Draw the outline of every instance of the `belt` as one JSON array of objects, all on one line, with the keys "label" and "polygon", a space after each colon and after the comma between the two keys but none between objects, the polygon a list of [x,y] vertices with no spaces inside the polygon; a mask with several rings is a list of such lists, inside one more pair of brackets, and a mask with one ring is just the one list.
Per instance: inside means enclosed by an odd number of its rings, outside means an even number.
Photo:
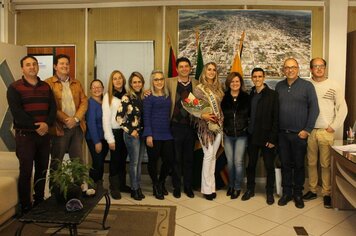
[{"label": "belt", "polygon": [[15,132],[17,135],[30,135],[37,134],[37,132],[33,130],[22,130],[16,129]]},{"label": "belt", "polygon": [[298,134],[299,132],[286,129],[282,129],[281,131],[280,129],[280,132],[290,134]]}]

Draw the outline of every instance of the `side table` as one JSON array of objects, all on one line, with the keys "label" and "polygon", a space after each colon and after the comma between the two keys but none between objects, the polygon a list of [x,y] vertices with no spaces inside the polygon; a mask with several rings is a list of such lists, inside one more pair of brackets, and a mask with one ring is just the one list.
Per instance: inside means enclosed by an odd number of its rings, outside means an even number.
[{"label": "side table", "polygon": [[61,204],[57,202],[54,196],[50,197],[33,208],[26,214],[19,219],[20,222],[22,222],[16,233],[17,236],[20,236],[25,225],[31,223],[39,223],[58,224],[59,229],[52,234],[54,234],[64,228],[68,228],[71,236],[77,236],[77,226],[82,223],[87,216],[96,206],[103,197],[105,197],[106,203],[103,218],[102,225],[102,229],[106,229],[111,228],[104,225],[105,224],[110,207],[111,204],[110,197],[107,190],[101,187],[96,190],[95,196],[91,197],[84,197],[80,199],[83,205],[83,209],[79,211],[73,212],[67,212],[65,208],[65,204]]}]

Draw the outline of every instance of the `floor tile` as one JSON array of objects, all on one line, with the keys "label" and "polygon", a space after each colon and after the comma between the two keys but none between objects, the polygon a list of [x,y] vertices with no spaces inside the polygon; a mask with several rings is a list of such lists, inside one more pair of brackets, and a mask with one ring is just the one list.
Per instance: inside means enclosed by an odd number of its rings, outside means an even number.
[{"label": "floor tile", "polygon": [[173,235],[178,236],[194,236],[197,234],[184,228],[178,225],[176,225],[175,228],[175,234]]},{"label": "floor tile", "polygon": [[179,204],[191,209],[198,212],[206,210],[214,207],[219,205],[221,204],[214,202],[216,201],[209,201],[198,196],[194,197],[196,198],[189,199],[185,201],[179,202]]},{"label": "floor tile", "polygon": [[317,235],[321,235],[331,229],[334,225],[327,223],[323,221],[312,218],[307,216],[301,215],[300,215],[282,224],[285,226],[290,227],[299,226],[303,226],[309,234],[316,236]]},{"label": "floor tile", "polygon": [[268,231],[261,235],[264,236],[292,236],[296,235],[296,233],[293,227],[289,227],[282,225],[280,225]]},{"label": "floor tile", "polygon": [[352,216],[349,217],[339,224],[340,227],[353,231],[355,234],[356,236],[356,212],[354,211],[352,212],[354,212]]},{"label": "floor tile", "polygon": [[153,205],[175,205],[174,202],[172,202],[168,200],[161,200],[157,199],[152,195],[151,195],[144,193],[145,194],[145,198],[140,201],[135,201],[136,204],[140,204]]},{"label": "floor tile", "polygon": [[201,213],[218,220],[226,223],[227,222],[228,222],[248,214],[248,213],[234,208],[223,205],[221,205],[215,207],[201,212]]},{"label": "floor tile", "polygon": [[[259,192],[254,194],[256,195],[250,199],[256,201],[257,201],[266,205],[267,206],[268,204],[266,202],[266,194],[264,193]],[[275,200],[279,198],[277,197],[279,196],[275,195],[274,194]]]},{"label": "floor tile", "polygon": [[176,220],[176,224],[196,233],[200,233],[216,227],[223,224],[223,222],[214,219],[205,215],[198,213],[193,215],[192,215]]},{"label": "floor tile", "polygon": [[339,226],[337,226],[333,228],[328,231],[324,234],[322,235],[325,236],[353,236],[355,235],[355,231],[349,230]]},{"label": "floor tile", "polygon": [[341,222],[353,214],[353,212],[349,211],[340,211],[332,209],[327,209],[322,205],[324,204],[319,204],[321,205],[316,206],[304,213],[303,214],[303,215],[329,223],[334,225],[339,223]]},{"label": "floor tile", "polygon": [[233,226],[248,232],[257,235],[259,235],[266,232],[266,231],[270,230],[275,227],[279,225],[275,223],[259,217],[250,214],[229,222],[229,224]]},{"label": "floor tile", "polygon": [[289,202],[288,203],[287,205],[283,206],[279,206],[278,203],[279,198],[276,198],[276,206],[284,209],[297,212],[299,214],[301,214],[317,206],[322,204],[322,203],[321,199],[317,199],[312,201],[304,202],[305,206],[305,207],[301,209],[296,207],[294,202],[293,200]]},{"label": "floor tile", "polygon": [[231,236],[255,236],[252,234],[237,228],[230,225],[222,225],[215,228],[202,233],[199,235],[206,236],[214,236],[218,235]]},{"label": "floor tile", "polygon": [[297,212],[284,209],[280,207],[276,206],[269,206],[256,211],[252,213],[252,214],[260,217],[280,224],[285,222],[299,215]]},{"label": "floor tile", "polygon": [[237,199],[236,199],[224,204],[224,205],[247,212],[251,213],[267,206],[266,204],[260,202],[253,199],[246,201],[241,201],[241,199],[239,198]]},{"label": "floor tile", "polygon": [[176,219],[179,219],[193,214],[197,213],[197,212],[190,209],[184,206],[177,204],[176,203],[177,208],[176,215]]},{"label": "floor tile", "polygon": [[216,202],[221,203],[223,204],[234,200],[231,200],[230,196],[226,196],[226,191],[227,191],[225,188],[224,190],[220,190],[216,192],[217,196],[216,199],[213,200]]}]

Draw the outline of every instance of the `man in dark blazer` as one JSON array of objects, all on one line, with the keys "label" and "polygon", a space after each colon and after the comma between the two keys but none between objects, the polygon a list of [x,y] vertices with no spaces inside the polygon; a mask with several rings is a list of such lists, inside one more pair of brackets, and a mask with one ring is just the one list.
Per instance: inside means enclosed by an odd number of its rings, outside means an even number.
[{"label": "man in dark blazer", "polygon": [[273,196],[275,176],[274,168],[275,152],[275,147],[277,143],[278,131],[279,108],[278,95],[274,90],[272,90],[264,83],[265,79],[265,73],[263,69],[259,68],[254,68],[251,74],[251,78],[254,85],[250,94],[251,103],[250,116],[250,122],[248,128],[249,137],[248,142],[248,152],[249,158],[247,170],[247,189],[241,199],[244,201],[248,200],[254,196],[255,184],[255,178],[256,166],[260,152],[263,156],[264,164],[267,173],[266,194],[266,202],[270,205],[274,203],[274,196]]},{"label": "man in dark blazer", "polygon": [[171,109],[171,128],[174,139],[175,147],[175,156],[173,166],[172,180],[174,189],[173,194],[175,198],[180,198],[181,194],[181,175],[183,175],[184,191],[187,196],[191,198],[195,197],[192,188],[192,182],[194,150],[196,135],[191,118],[191,116],[182,106],[181,101],[188,97],[189,93],[192,92],[197,85],[198,81],[189,77],[191,70],[191,63],[188,58],[182,57],[177,59],[176,63],[178,75],[177,77],[169,78],[166,79],[166,85],[169,91],[172,104]]}]

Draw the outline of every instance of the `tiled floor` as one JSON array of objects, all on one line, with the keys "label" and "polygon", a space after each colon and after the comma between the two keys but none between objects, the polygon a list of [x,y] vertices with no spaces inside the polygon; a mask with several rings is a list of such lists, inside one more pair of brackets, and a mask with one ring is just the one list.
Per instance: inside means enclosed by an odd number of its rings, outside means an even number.
[{"label": "tiled floor", "polygon": [[[287,206],[281,207],[277,205],[278,198],[275,194],[276,203],[270,206],[266,205],[262,184],[257,188],[255,197],[247,201],[241,201],[241,195],[238,199],[232,200],[226,196],[226,190],[221,190],[217,191],[217,198],[213,201],[206,201],[200,192],[195,191],[195,198],[189,198],[183,193],[180,199],[174,198],[171,192],[164,200],[158,200],[153,197],[149,179],[144,175],[143,187],[143,191],[146,197],[143,201],[136,201],[130,198],[129,194],[123,193],[123,198],[120,200],[113,200],[112,203],[117,204],[141,204],[164,205],[173,205],[177,206],[175,236],[187,236],[194,235],[213,236],[217,235],[226,236],[232,235],[247,236],[255,235],[274,236],[290,236],[297,235],[293,227],[296,226],[301,226],[305,228],[309,235],[342,236],[352,236],[356,235],[356,211],[341,211],[330,209],[324,209],[322,201],[322,197],[305,203],[305,208],[299,210],[295,207],[293,202],[289,202]],[[167,187],[170,191],[168,184]]]}]

